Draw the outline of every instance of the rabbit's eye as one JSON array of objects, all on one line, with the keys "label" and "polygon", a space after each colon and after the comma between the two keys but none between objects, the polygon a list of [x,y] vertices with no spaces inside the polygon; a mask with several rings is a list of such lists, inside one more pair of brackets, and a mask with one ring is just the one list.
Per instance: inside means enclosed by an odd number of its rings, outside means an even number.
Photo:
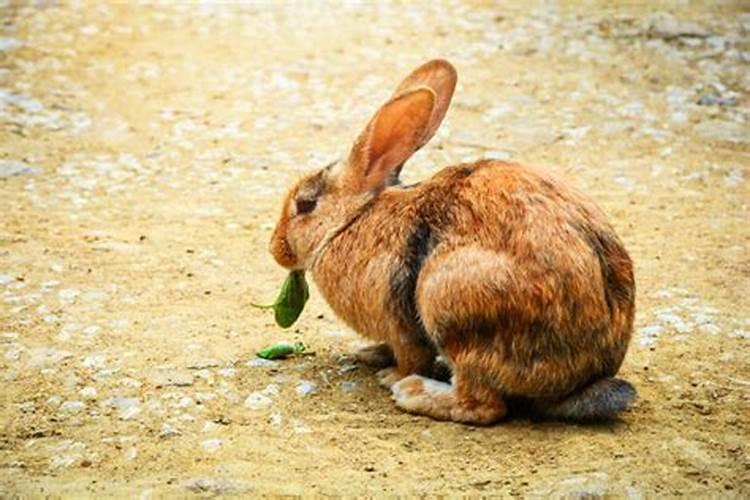
[{"label": "rabbit's eye", "polygon": [[316,199],[309,200],[305,199],[297,199],[296,202],[296,208],[297,214],[305,214],[310,212],[315,209],[317,203]]}]

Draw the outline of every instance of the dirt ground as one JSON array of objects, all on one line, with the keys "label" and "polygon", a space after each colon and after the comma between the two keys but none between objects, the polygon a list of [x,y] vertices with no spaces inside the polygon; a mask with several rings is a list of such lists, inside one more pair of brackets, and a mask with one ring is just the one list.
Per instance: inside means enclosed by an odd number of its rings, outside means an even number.
[{"label": "dirt ground", "polygon": [[[748,213],[750,202],[750,7],[744,2],[512,2],[362,2],[156,3],[32,1],[0,3],[0,405],[0,497],[148,497],[231,494],[472,494],[510,496],[750,496],[750,274]],[[459,70],[459,87],[441,132],[404,169],[405,182],[427,177],[442,166],[479,157],[509,158],[564,174],[605,208],[634,259],[638,289],[636,332],[621,374],[639,389],[639,403],[617,423],[591,427],[516,418],[491,428],[475,428],[416,417],[397,411],[372,374],[347,356],[363,342],[334,317],[313,287],[310,304],[293,330],[279,330],[268,313],[249,306],[273,299],[285,275],[266,250],[285,189],[298,175],[345,155],[358,130],[409,69],[435,56],[448,58]],[[303,340],[316,355],[272,363],[258,362],[255,351],[279,340]]]}]

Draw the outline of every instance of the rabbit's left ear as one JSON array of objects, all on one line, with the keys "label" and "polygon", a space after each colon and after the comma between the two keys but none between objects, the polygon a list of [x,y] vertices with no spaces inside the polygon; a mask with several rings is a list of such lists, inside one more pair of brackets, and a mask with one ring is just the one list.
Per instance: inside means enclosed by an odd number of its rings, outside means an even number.
[{"label": "rabbit's left ear", "polygon": [[420,87],[401,94],[393,98],[380,108],[356,142],[351,153],[345,179],[347,187],[355,192],[380,190],[401,166],[423,143],[424,136],[434,112],[436,97],[434,91],[426,87]]},{"label": "rabbit's left ear", "polygon": [[417,150],[428,142],[438,129],[449,107],[457,81],[457,73],[455,69],[447,60],[436,59],[428,62],[419,67],[403,80],[394,93],[394,97],[398,96],[420,87],[427,87],[435,93],[435,104]]}]

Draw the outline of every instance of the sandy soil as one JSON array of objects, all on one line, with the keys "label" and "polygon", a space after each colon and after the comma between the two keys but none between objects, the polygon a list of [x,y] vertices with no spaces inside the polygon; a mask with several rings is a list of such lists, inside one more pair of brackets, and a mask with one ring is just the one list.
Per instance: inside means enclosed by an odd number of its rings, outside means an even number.
[{"label": "sandy soil", "polygon": [[[739,2],[653,2],[637,8],[630,2],[518,2],[501,8],[488,2],[431,2],[340,5],[270,2],[254,6],[216,3],[147,5],[39,0],[27,4],[3,3],[0,52],[0,497],[141,497],[198,494],[489,494],[505,496],[750,496],[750,307],[749,303],[750,17]],[[638,301],[637,332],[620,374],[638,386],[638,406],[612,425],[582,426],[515,419],[491,428],[475,428],[410,416],[396,410],[367,367],[356,366],[347,355],[362,342],[338,322],[316,292],[293,331],[278,330],[269,314],[250,308],[250,302],[272,300],[285,274],[267,253],[267,243],[286,186],[301,173],[344,155],[358,130],[409,69],[434,56],[448,57],[459,69],[460,85],[440,134],[405,168],[406,181],[426,177],[443,165],[483,157],[509,158],[567,175],[608,212],[637,264]],[[303,340],[316,355],[266,365],[256,362],[255,350],[279,340]]]}]

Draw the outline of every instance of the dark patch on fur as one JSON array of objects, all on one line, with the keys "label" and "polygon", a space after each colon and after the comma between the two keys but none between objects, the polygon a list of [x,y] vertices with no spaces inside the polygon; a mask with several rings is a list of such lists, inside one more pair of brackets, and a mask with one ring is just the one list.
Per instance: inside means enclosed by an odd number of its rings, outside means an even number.
[{"label": "dark patch on fur", "polygon": [[393,169],[388,176],[385,183],[386,186],[397,186],[401,184],[400,173],[405,163],[406,162],[402,162],[402,163]]},{"label": "dark patch on fur", "polygon": [[418,342],[431,343],[419,317],[416,302],[416,284],[420,273],[426,259],[432,251],[436,243],[436,236],[432,227],[424,221],[420,221],[414,227],[406,242],[402,261],[390,278],[390,293],[391,305],[402,323]]},{"label": "dark patch on fur", "polygon": [[611,314],[619,304],[630,304],[634,300],[632,287],[623,282],[617,271],[614,260],[627,258],[621,246],[614,236],[606,232],[596,230],[582,224],[575,224],[574,227],[589,245],[600,264],[604,286],[605,298]]},{"label": "dark patch on fur", "polygon": [[461,169],[457,172],[463,177],[467,177],[472,174],[475,170],[475,166],[463,166],[465,167],[461,167]]}]

